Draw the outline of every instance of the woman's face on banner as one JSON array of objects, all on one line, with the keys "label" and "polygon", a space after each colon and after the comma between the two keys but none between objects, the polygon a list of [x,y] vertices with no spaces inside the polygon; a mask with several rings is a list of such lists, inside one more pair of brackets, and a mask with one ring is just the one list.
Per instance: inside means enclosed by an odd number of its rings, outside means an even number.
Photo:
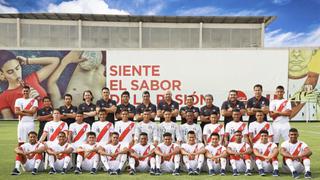
[{"label": "woman's face on banner", "polygon": [[22,68],[18,60],[14,59],[8,61],[2,66],[1,71],[1,75],[3,75],[5,79],[9,82],[19,81],[22,80]]}]

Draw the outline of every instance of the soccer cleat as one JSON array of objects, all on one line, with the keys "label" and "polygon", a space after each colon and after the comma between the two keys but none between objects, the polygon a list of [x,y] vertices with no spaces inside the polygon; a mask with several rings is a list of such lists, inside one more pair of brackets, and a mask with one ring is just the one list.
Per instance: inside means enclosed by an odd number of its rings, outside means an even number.
[{"label": "soccer cleat", "polygon": [[196,175],[200,175],[200,169],[198,167],[194,172],[193,170],[193,174]]},{"label": "soccer cleat", "polygon": [[151,175],[155,175],[155,169],[151,168],[149,174]]},{"label": "soccer cleat", "polygon": [[11,174],[12,175],[20,175],[21,174],[19,170],[16,168],[14,168]]},{"label": "soccer cleat", "polygon": [[120,175],[120,169],[118,169],[115,171],[115,175]]},{"label": "soccer cleat", "polygon": [[244,175],[247,176],[251,176],[252,174],[250,169],[248,169],[246,170]]},{"label": "soccer cleat", "polygon": [[259,169],[258,171],[260,176],[265,176],[266,175],[264,171],[264,169]]},{"label": "soccer cleat", "polygon": [[38,171],[36,168],[33,168],[32,173],[31,171],[32,175],[36,175]]},{"label": "soccer cleat", "polygon": [[194,175],[193,171],[190,167],[188,170],[188,175]]},{"label": "soccer cleat", "polygon": [[112,175],[112,170],[111,169],[107,169],[106,173],[107,171],[107,174]]},{"label": "soccer cleat", "polygon": [[158,176],[162,174],[159,168],[158,167],[155,171],[155,175]]},{"label": "soccer cleat", "polygon": [[136,175],[136,171],[133,169],[131,169],[129,173],[129,175]]},{"label": "soccer cleat", "polygon": [[208,170],[209,176],[213,176],[216,175],[214,169],[210,169],[209,172]]},{"label": "soccer cleat", "polygon": [[239,176],[240,175],[237,170],[238,169],[234,169],[233,172],[233,176]]},{"label": "soccer cleat", "polygon": [[181,175],[180,174],[179,169],[175,169],[172,174],[172,175],[177,176]]},{"label": "soccer cleat", "polygon": [[225,169],[221,169],[220,174],[221,176],[225,176],[226,174],[226,170]]},{"label": "soccer cleat", "polygon": [[67,170],[66,168],[63,168],[61,172],[62,176],[64,174],[66,174]]},{"label": "soccer cleat", "polygon": [[279,175],[279,170],[275,169],[277,170],[274,170],[272,174],[274,177],[278,177]]},{"label": "soccer cleat", "polygon": [[54,168],[50,168],[49,173],[50,175],[55,174],[56,174],[56,170]]},{"label": "soccer cleat", "polygon": [[307,179],[311,179],[312,178],[311,173],[310,171],[307,171],[304,176],[306,180]]},{"label": "soccer cleat", "polygon": [[77,167],[75,171],[73,172],[76,174],[81,174],[82,173],[81,169]]},{"label": "soccer cleat", "polygon": [[299,179],[299,175],[297,171],[293,171],[292,173],[292,177],[296,179]]},{"label": "soccer cleat", "polygon": [[92,168],[90,172],[90,174],[96,174],[97,170],[96,168]]}]

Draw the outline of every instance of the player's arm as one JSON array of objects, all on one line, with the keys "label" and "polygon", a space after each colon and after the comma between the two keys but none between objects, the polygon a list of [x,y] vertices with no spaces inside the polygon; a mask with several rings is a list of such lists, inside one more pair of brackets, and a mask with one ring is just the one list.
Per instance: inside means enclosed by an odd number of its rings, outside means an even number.
[{"label": "player's arm", "polygon": [[229,143],[229,133],[225,132],[227,133],[225,133],[223,139],[224,137],[224,143],[226,144],[223,144],[227,147]]},{"label": "player's arm", "polygon": [[[208,138],[207,137],[208,135],[204,133],[203,136],[203,141],[206,146],[208,144],[207,140]],[[205,130],[204,129],[204,131],[205,131]]]},{"label": "player's arm", "polygon": [[169,154],[172,155],[180,154],[180,148],[178,146],[174,148],[174,150]]},{"label": "player's arm", "polygon": [[278,156],[279,152],[278,148],[277,147],[273,149],[272,152],[273,153],[270,153],[268,157],[265,159],[271,160],[272,158],[276,158]]},{"label": "player's arm", "polygon": [[139,159],[140,157],[135,151],[134,149],[129,149],[130,156],[136,159]]},{"label": "player's arm", "polygon": [[[163,116],[164,112],[162,109],[158,109],[157,112],[157,116],[161,118],[165,117]],[[159,107],[159,106],[158,105],[158,107]]]},{"label": "player's arm", "polygon": [[43,131],[42,136],[41,136],[39,141],[40,141],[42,144],[48,135],[48,132],[47,131]]},{"label": "player's arm", "polygon": [[21,111],[22,110],[18,107],[15,107],[15,114],[17,115],[24,116],[28,116],[31,114]]},{"label": "player's arm", "polygon": [[108,108],[106,107],[103,108],[105,109],[107,113],[115,113],[117,109],[118,108],[114,105],[112,105],[112,106]]},{"label": "player's arm", "polygon": [[33,106],[30,110],[24,109],[25,110],[21,110],[26,113],[27,113],[32,116],[34,114],[37,112],[37,107]]},{"label": "player's arm", "polygon": [[280,148],[280,153],[283,157],[288,158],[293,158],[293,156],[283,147]]},{"label": "player's arm", "polygon": [[125,147],[116,154],[127,154],[129,152],[129,148]]},{"label": "player's arm", "polygon": [[189,154],[184,148],[180,148],[180,151],[181,155],[185,156],[189,156],[190,152]]},{"label": "player's arm", "polygon": [[30,151],[30,153],[36,153],[37,154],[45,152],[46,148],[44,145],[41,145],[41,146],[34,150],[35,151]]},{"label": "player's arm", "polygon": [[52,118],[52,114],[47,114],[49,115],[39,116],[38,114],[37,119],[39,121],[50,121],[54,118]]},{"label": "player's arm", "polygon": [[206,151],[204,147],[200,148],[196,153],[195,151],[195,155],[205,154]]},{"label": "player's arm", "polygon": [[48,148],[47,146],[46,151],[49,155],[51,155],[55,156],[59,153],[55,151],[51,148]]},{"label": "player's arm", "polygon": [[222,109],[221,112],[221,114],[225,117],[231,117],[232,115],[232,107],[231,110]]},{"label": "player's arm", "polygon": [[241,154],[237,152],[232,150],[230,147],[227,147],[227,154],[230,155],[239,155]]},{"label": "player's arm", "polygon": [[72,113],[67,113],[61,114],[61,119],[62,119],[65,120],[63,119],[73,118],[73,120],[76,116],[76,113],[74,112]]},{"label": "player's arm", "polygon": [[304,148],[304,149],[301,154],[296,157],[299,158],[308,157],[312,155],[312,152],[309,147],[308,147]]},{"label": "player's arm", "polygon": [[252,150],[249,146],[248,149],[247,147],[245,152],[239,154],[248,154],[248,155],[252,154]]},{"label": "player's arm", "polygon": [[25,153],[21,147],[16,147],[14,150],[15,153],[19,155],[25,155]]},{"label": "player's arm", "polygon": [[103,147],[99,146],[98,149],[98,153],[102,156],[111,156],[111,154],[108,154]]},{"label": "player's arm", "polygon": [[160,148],[158,147],[156,147],[155,150],[155,154],[161,156],[162,157],[166,157],[167,155],[161,152]]},{"label": "player's arm", "polygon": [[176,108],[172,111],[172,117],[177,117],[179,115],[179,111],[178,107],[174,107]]},{"label": "player's arm", "polygon": [[290,118],[292,111],[293,110],[289,109],[287,110],[286,110],[282,112],[278,112],[279,115],[282,116],[289,116]]},{"label": "player's arm", "polygon": [[83,114],[88,117],[92,117],[96,116],[97,112],[94,110],[95,111],[85,112]]},{"label": "player's arm", "polygon": [[267,158],[262,154],[261,154],[257,148],[253,148],[253,153],[256,157]]}]

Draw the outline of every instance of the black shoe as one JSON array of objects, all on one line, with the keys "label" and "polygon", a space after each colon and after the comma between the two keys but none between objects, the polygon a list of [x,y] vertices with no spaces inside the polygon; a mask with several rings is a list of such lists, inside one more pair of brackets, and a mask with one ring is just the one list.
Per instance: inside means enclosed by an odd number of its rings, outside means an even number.
[{"label": "black shoe", "polygon": [[136,175],[136,171],[133,169],[132,168],[129,172],[129,175]]},{"label": "black shoe", "polygon": [[209,172],[208,170],[209,176],[213,176],[216,175],[214,169],[210,169]]},{"label": "black shoe", "polygon": [[150,175],[155,175],[155,169],[151,168],[150,171]]},{"label": "black shoe", "polygon": [[49,173],[50,175],[55,174],[57,173],[55,169],[54,168],[50,168]]},{"label": "black shoe", "polygon": [[278,177],[279,175],[279,170],[274,170],[272,174],[274,177]]},{"label": "black shoe", "polygon": [[106,173],[107,171],[107,174],[112,175],[112,170],[111,169],[107,169]]},{"label": "black shoe", "polygon": [[90,172],[90,174],[96,174],[97,170],[96,168],[92,168]]},{"label": "black shoe", "polygon": [[264,169],[259,169],[258,171],[260,176],[265,176],[266,175],[264,171]]},{"label": "black shoe", "polygon": [[193,174],[196,175],[200,175],[200,169],[198,167],[194,172],[193,170]]},{"label": "black shoe", "polygon": [[120,169],[118,169],[115,171],[115,175],[120,175]]},{"label": "black shoe", "polygon": [[190,167],[188,170],[188,175],[194,175],[193,171]]},{"label": "black shoe", "polygon": [[299,179],[299,175],[297,171],[293,171],[295,172],[292,172],[292,177],[296,179]]},{"label": "black shoe", "polygon": [[307,179],[311,179],[312,178],[311,173],[310,171],[307,171],[304,176],[306,180]]},{"label": "black shoe", "polygon": [[172,175],[177,176],[181,175],[180,174],[180,173],[179,169],[175,169],[172,174]]},{"label": "black shoe", "polygon": [[250,169],[248,169],[246,170],[244,175],[247,176],[251,176],[252,174]]},{"label": "black shoe", "polygon": [[156,177],[157,176],[160,176],[162,174],[159,168],[157,168],[155,172]]},{"label": "black shoe", "polygon": [[225,169],[221,169],[220,174],[221,176],[225,176],[226,174],[226,170]]},{"label": "black shoe", "polygon": [[14,168],[11,174],[12,175],[16,175],[14,176],[19,175],[21,174],[19,170],[16,168]]},{"label": "black shoe", "polygon": [[237,170],[238,169],[234,169],[233,172],[233,176],[239,176],[240,175]]},{"label": "black shoe", "polygon": [[81,174],[82,173],[81,169],[77,167],[74,172],[76,174]]},{"label": "black shoe", "polygon": [[67,170],[66,168],[63,168],[61,172],[62,175],[66,174]]},{"label": "black shoe", "polygon": [[33,168],[32,173],[31,171],[32,175],[36,175],[38,171],[36,168]]}]

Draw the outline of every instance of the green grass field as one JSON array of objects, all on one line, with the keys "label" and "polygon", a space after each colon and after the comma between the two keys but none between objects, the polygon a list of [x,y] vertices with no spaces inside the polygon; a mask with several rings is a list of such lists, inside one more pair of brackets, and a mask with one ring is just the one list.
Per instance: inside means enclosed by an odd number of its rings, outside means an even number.
[{"label": "green grass field", "polygon": [[[17,145],[16,132],[17,122],[9,121],[0,121],[1,134],[0,139],[0,180],[13,179],[69,179],[73,178],[82,179],[106,179],[104,178],[113,179],[156,179],[168,180],[173,179],[207,179],[220,178],[222,176],[217,176],[209,177],[207,173],[203,173],[199,176],[188,176],[187,174],[183,173],[178,177],[170,175],[169,174],[155,177],[147,174],[139,174],[135,176],[129,176],[126,172],[119,176],[111,176],[101,172],[95,175],[91,175],[88,173],[84,173],[81,175],[75,175],[71,172],[65,175],[58,174],[54,175],[48,175],[47,172],[40,172],[37,176],[33,176],[28,172],[24,172],[18,177],[14,177],[10,175],[11,171],[14,166],[14,158],[15,156],[13,152],[14,147]],[[310,146],[313,153],[311,161],[311,168],[313,179],[320,179],[320,156],[319,158],[320,150],[320,122],[315,122],[313,123],[292,123],[291,126],[299,129],[300,133],[300,140],[304,141]],[[256,174],[250,177],[242,175],[237,177],[233,177],[230,172],[226,176],[221,178],[227,180],[232,179],[265,179],[263,180],[272,179],[294,179],[288,174],[283,174],[279,177],[275,178],[269,175],[265,177],[261,177]],[[299,177],[303,179],[303,175]]]}]

